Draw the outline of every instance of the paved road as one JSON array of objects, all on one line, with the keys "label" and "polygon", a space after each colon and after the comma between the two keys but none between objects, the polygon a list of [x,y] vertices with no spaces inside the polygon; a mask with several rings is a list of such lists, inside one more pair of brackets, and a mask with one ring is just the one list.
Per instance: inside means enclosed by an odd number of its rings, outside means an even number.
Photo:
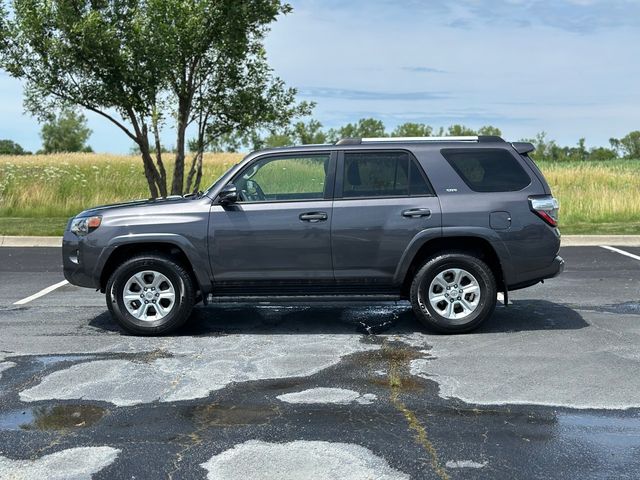
[{"label": "paved road", "polygon": [[[493,318],[477,333],[460,336],[437,336],[423,330],[414,319],[407,304],[292,306],[218,306],[197,308],[190,326],[173,337],[147,339],[123,335],[107,315],[102,294],[66,285],[20,306],[14,303],[62,280],[58,248],[0,249],[0,478],[198,478],[387,479],[526,478],[637,479],[640,463],[640,261],[599,247],[564,248],[567,270],[562,277],[512,295],[513,305],[498,308]],[[623,248],[640,257],[640,248]]]}]

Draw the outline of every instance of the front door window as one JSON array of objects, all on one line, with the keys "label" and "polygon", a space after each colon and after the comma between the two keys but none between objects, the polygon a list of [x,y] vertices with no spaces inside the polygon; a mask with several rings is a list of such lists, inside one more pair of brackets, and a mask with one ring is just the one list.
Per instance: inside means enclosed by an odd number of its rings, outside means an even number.
[{"label": "front door window", "polygon": [[270,202],[318,200],[325,199],[326,180],[330,154],[320,154],[318,155],[309,155],[278,157],[268,157],[255,162],[244,171],[235,182],[240,194],[240,203]]}]

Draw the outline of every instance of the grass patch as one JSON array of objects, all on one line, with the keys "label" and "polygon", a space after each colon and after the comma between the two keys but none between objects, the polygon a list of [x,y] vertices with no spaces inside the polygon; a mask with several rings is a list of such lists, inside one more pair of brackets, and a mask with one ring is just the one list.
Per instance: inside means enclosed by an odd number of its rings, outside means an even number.
[{"label": "grass patch", "polygon": [[69,219],[66,217],[35,218],[11,217],[0,217],[0,235],[21,236],[62,236],[64,230]]},{"label": "grass patch", "polygon": [[638,222],[640,222],[640,160],[620,160],[607,162],[585,162],[543,163],[539,164],[554,194],[560,200],[560,225],[563,233],[603,233],[618,234],[631,232],[638,233]]},{"label": "grass patch", "polygon": [[622,223],[576,223],[566,226],[562,226],[561,231],[562,235],[576,235],[580,234],[589,235],[640,235],[640,222],[624,222]]},{"label": "grass patch", "polygon": [[[37,155],[25,157],[0,156],[0,217],[44,218],[49,217],[70,217],[89,207],[132,199],[149,198],[149,193],[140,158],[133,156],[123,156],[79,153],[75,154]],[[233,164],[240,160],[241,156],[236,154],[211,154],[206,156],[203,162],[203,170],[204,186],[218,177]],[[171,171],[173,167],[172,162],[166,162],[167,171]]]},{"label": "grass patch", "polygon": [[[26,156],[0,156],[0,235],[61,235],[68,218],[83,210],[94,206],[149,196],[140,157],[82,153]],[[560,223],[561,231],[566,234],[640,234],[640,160],[620,160],[607,162],[587,162],[539,163],[540,167],[561,204]],[[241,154],[206,154],[203,163],[203,187],[211,183],[233,164],[241,159]],[[323,175],[320,170],[311,175],[308,168],[289,172],[292,177],[299,175],[310,181]],[[173,166],[169,160],[166,171],[171,172]],[[304,185],[305,190],[311,189],[314,185]]]}]

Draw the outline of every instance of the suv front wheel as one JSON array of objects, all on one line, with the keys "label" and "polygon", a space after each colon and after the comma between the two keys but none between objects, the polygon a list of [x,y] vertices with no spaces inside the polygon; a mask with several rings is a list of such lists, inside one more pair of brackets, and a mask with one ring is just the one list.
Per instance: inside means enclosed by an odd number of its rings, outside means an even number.
[{"label": "suv front wheel", "polygon": [[473,330],[492,314],[496,304],[496,283],[493,273],[486,263],[476,257],[462,253],[444,253],[429,259],[419,270],[413,280],[410,291],[410,298],[415,314],[423,324],[441,333],[461,333]]},{"label": "suv front wheel", "polygon": [[178,328],[186,322],[193,308],[195,297],[193,282],[189,272],[181,265],[169,257],[153,254],[148,254],[134,257],[121,264],[110,277],[106,287],[106,300],[109,311],[120,326],[127,331],[139,335],[159,335],[168,333]]}]

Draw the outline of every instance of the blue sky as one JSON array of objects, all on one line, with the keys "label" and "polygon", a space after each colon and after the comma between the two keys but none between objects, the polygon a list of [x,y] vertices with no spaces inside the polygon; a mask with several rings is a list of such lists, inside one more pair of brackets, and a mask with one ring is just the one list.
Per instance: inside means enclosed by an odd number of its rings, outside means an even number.
[{"label": "blue sky", "polygon": [[[606,145],[609,138],[622,136],[640,126],[640,0],[426,0],[354,0],[292,0],[294,12],[275,23],[266,43],[270,61],[279,76],[299,90],[299,99],[316,101],[315,115],[327,128],[370,116],[382,119],[389,128],[406,121],[424,122],[436,126],[461,123],[474,127],[490,124],[498,126],[510,141],[532,136],[543,130],[563,144],[572,144],[585,135],[588,145]],[[31,150],[40,148],[39,127],[34,119],[22,113],[22,89],[20,83],[0,73],[0,138],[12,138]],[[132,142],[106,121],[88,113],[93,134],[89,142],[96,151],[128,152]]]}]

